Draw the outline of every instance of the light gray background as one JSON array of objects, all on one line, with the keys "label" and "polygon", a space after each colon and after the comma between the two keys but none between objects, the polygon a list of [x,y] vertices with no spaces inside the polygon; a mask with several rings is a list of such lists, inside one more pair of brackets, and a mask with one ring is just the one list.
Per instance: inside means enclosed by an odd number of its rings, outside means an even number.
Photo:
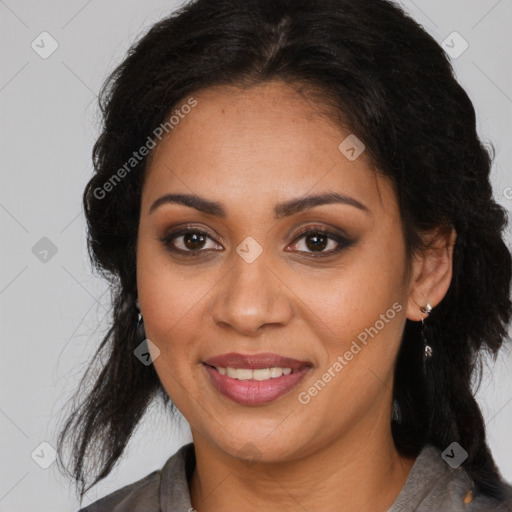
[{"label": "light gray background", "polygon": [[[144,29],[175,8],[179,2],[158,0],[112,2],[93,0],[0,0],[0,41],[1,169],[0,220],[2,243],[0,277],[0,307],[2,323],[0,418],[0,512],[73,511],[79,507],[67,482],[56,470],[56,463],[44,470],[30,457],[35,449],[41,461],[51,460],[51,450],[40,442],[55,446],[56,430],[63,419],[62,408],[75,389],[87,362],[107,326],[108,293],[106,284],[91,274],[85,248],[85,224],[81,206],[81,193],[91,174],[91,149],[98,132],[97,93],[107,73],[121,60],[128,47]],[[512,0],[404,0],[403,5],[440,43],[455,30],[469,43],[469,48],[453,61],[458,77],[476,106],[481,137],[493,140],[497,148],[492,182],[498,201],[510,210],[512,206],[511,144],[512,122],[512,82],[510,60],[512,45]],[[86,496],[83,506],[162,466],[166,459],[191,437],[185,421],[179,432],[156,411],[146,417],[118,468]],[[512,482],[512,358],[509,350],[488,370],[478,396],[487,424],[490,446],[504,477]],[[30,46],[43,30],[49,32],[60,46],[48,59],[42,59]],[[42,237],[47,237],[57,246],[57,253],[44,264],[31,250]]]}]

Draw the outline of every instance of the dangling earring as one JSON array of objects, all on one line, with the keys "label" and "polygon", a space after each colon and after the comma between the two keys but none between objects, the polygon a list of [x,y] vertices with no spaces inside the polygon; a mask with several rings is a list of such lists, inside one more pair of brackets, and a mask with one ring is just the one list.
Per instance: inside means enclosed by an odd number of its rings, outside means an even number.
[{"label": "dangling earring", "polygon": [[139,342],[144,341],[146,338],[144,326],[143,321],[143,316],[140,310],[140,303],[138,298],[137,297],[135,308],[136,306],[137,316],[137,330],[138,338]]},{"label": "dangling earring", "polygon": [[[423,319],[420,321],[422,322],[421,333],[421,337],[423,344],[423,360],[424,368],[425,370],[426,361],[432,357],[433,351],[432,347],[428,344],[427,335],[427,327]],[[432,310],[431,304],[427,301],[426,305],[420,310],[428,315],[429,315]]]},{"label": "dangling earring", "polygon": [[392,420],[398,423],[402,422],[401,421],[401,412],[400,407],[398,401],[394,398],[392,405]]}]

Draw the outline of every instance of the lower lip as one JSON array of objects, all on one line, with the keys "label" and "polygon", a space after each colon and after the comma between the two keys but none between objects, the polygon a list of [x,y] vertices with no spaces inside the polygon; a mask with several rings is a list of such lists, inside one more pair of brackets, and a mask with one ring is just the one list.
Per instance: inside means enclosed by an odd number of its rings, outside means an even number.
[{"label": "lower lip", "polygon": [[204,367],[208,373],[215,388],[221,393],[232,400],[243,405],[260,405],[272,402],[294,388],[304,377],[310,368],[306,367],[287,375],[262,381],[250,380],[239,380],[220,374],[217,370],[210,366],[203,364]]}]

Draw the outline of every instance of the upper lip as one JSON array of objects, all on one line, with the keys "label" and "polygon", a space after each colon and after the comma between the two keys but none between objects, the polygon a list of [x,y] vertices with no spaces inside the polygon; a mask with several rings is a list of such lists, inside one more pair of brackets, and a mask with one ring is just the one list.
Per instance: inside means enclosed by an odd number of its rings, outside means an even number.
[{"label": "upper lip", "polygon": [[306,366],[311,366],[310,363],[272,353],[245,354],[235,353],[226,353],[207,359],[204,363],[211,366],[227,368],[258,369],[276,367],[296,369],[300,369]]}]

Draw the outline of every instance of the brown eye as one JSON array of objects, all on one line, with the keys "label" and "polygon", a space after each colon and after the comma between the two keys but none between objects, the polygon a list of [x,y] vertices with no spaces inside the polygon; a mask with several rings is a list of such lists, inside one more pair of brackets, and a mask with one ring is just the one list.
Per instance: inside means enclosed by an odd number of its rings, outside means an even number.
[{"label": "brown eye", "polygon": [[[338,253],[342,250],[352,245],[353,241],[336,233],[329,232],[322,229],[306,228],[295,238],[294,245],[295,250],[299,244],[297,241],[304,239],[306,241],[303,245],[304,249],[298,249],[298,251],[316,257],[330,256]],[[330,250],[324,250],[330,246]]]},{"label": "brown eye", "polygon": [[323,251],[328,245],[329,239],[328,237],[321,234],[316,234],[312,235],[305,236],[306,241],[306,245],[308,249],[314,252],[318,251],[319,252]]},{"label": "brown eye", "polygon": [[183,243],[187,248],[191,250],[200,249],[204,246],[206,237],[204,235],[197,233],[191,232],[183,235]]},{"label": "brown eye", "polygon": [[[353,244],[353,241],[341,235],[321,229],[307,228],[296,236],[293,246],[295,251],[315,257],[325,257],[334,255]],[[208,233],[200,229],[182,228],[166,235],[161,241],[170,252],[186,256],[195,257],[213,251],[218,251],[219,247]],[[302,244],[298,242],[304,239],[303,248],[296,248]],[[212,242],[208,248],[208,241]]]},{"label": "brown eye", "polygon": [[181,253],[185,255],[195,256],[201,253],[208,252],[211,250],[216,250],[217,245],[214,243],[209,247],[207,247],[208,240],[214,242],[210,235],[204,231],[198,229],[184,228],[167,234],[161,241],[168,250],[174,253]]}]

